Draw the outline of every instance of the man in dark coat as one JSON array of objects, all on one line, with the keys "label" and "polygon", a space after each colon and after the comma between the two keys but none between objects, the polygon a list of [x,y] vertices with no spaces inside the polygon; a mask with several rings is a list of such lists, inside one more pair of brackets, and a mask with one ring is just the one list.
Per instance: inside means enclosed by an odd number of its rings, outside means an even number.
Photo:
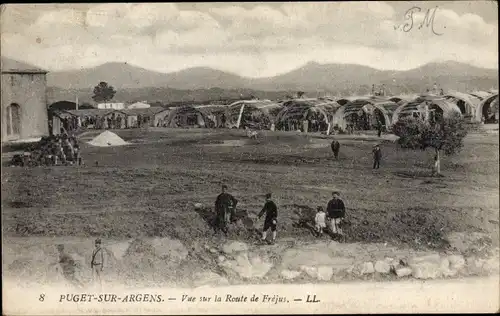
[{"label": "man in dark coat", "polygon": [[217,197],[215,203],[216,220],[215,227],[215,233],[218,230],[222,230],[227,236],[228,230],[228,225],[231,219],[234,215],[235,209],[238,202],[231,194],[227,193],[226,194],[227,186],[222,184],[222,192]]},{"label": "man in dark coat", "polygon": [[343,232],[341,226],[342,221],[345,216],[345,207],[344,203],[340,197],[339,192],[335,191],[332,194],[332,199],[328,202],[327,209],[327,213],[328,221],[330,225],[331,232],[335,235],[343,236]]},{"label": "man in dark coat", "polygon": [[267,237],[267,231],[271,228],[272,236],[272,243],[274,243],[276,239],[277,219],[277,207],[275,203],[271,199],[271,193],[267,193],[265,197],[266,201],[264,207],[258,215],[259,220],[265,213],[265,218],[262,236],[262,241],[266,241]]},{"label": "man in dark coat", "polygon": [[383,127],[382,123],[379,121],[377,121],[377,134],[380,139],[382,133]]},{"label": "man in dark coat", "polygon": [[335,159],[338,159],[339,152],[340,148],[340,144],[337,140],[333,140],[331,144],[331,148],[333,152]]},{"label": "man in dark coat", "polygon": [[373,157],[374,161],[373,165],[373,169],[379,169],[380,165],[381,155],[381,150],[378,144],[376,145],[375,145],[372,152],[373,152]]}]

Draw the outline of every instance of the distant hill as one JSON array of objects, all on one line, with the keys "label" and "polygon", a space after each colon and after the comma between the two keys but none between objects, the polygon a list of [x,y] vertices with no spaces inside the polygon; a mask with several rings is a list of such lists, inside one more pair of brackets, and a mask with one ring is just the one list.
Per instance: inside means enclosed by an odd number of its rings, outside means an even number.
[{"label": "distant hill", "polygon": [[[352,64],[322,64],[311,62],[297,69],[284,74],[272,77],[252,79],[222,71],[204,67],[191,68],[171,73],[162,73],[148,70],[125,63],[108,63],[92,68],[58,72],[49,72],[47,76],[49,104],[58,101],[74,101],[77,95],[81,103],[85,102],[92,103],[92,88],[101,81],[106,81],[117,90],[115,100],[126,102],[141,101],[168,103],[175,102],[203,102],[209,100],[234,99],[255,96],[260,98],[279,99],[289,95],[293,95],[298,91],[305,91],[307,96],[340,95],[361,95],[370,93],[372,84],[379,85],[384,83],[389,94],[420,93],[432,87],[435,82],[446,91],[451,89],[461,91],[498,89],[498,70],[479,68],[467,64],[450,61],[430,63],[414,69],[403,71],[378,70],[370,67]],[[2,57],[2,68],[37,68],[25,63]]]},{"label": "distant hill", "polygon": [[48,86],[66,89],[92,89],[99,81],[106,81],[118,90],[146,88],[167,88],[181,90],[192,90],[218,88],[226,90],[241,89],[246,89],[266,91],[294,91],[299,90],[319,92],[338,92],[347,91],[354,93],[362,86],[383,83],[390,84],[394,87],[399,85],[402,90],[408,89],[403,85],[410,86],[420,92],[435,82],[444,87],[456,88],[455,83],[475,89],[483,90],[498,86],[498,70],[478,68],[467,64],[448,61],[440,63],[430,63],[417,68],[405,71],[393,71],[379,70],[365,66],[349,64],[329,64],[309,63],[300,68],[287,73],[273,77],[252,79],[214,69],[201,67],[187,69],[171,73],[163,73],[151,71],[124,63],[109,63],[93,68],[60,72],[52,72],[48,74]]}]

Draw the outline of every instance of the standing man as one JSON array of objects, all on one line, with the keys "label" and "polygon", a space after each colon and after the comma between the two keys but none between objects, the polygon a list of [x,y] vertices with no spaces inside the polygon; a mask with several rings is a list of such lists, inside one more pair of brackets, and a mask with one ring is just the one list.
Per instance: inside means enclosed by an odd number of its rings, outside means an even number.
[{"label": "standing man", "polygon": [[383,127],[381,122],[379,121],[377,121],[377,134],[380,139],[382,133],[382,129]]},{"label": "standing man", "polygon": [[227,237],[228,231],[228,225],[232,217],[234,218],[235,209],[238,202],[232,195],[226,192],[227,187],[224,183],[222,186],[222,192],[217,197],[215,203],[216,220],[215,227],[215,233],[218,230],[222,230]]},{"label": "standing man", "polygon": [[372,152],[373,152],[373,157],[374,161],[373,165],[373,169],[379,169],[380,165],[381,155],[381,150],[378,144],[376,145],[375,145]]},{"label": "standing man", "polygon": [[327,207],[327,211],[328,219],[330,223],[330,228],[334,236],[339,235],[343,237],[343,232],[341,227],[341,223],[345,215],[345,207],[343,202],[340,198],[339,192],[335,191],[332,194],[332,199],[328,203]]},{"label": "standing man", "polygon": [[333,152],[335,159],[338,160],[338,157],[340,148],[340,144],[337,140],[333,140],[331,144],[331,148]]},{"label": "standing man", "polygon": [[101,247],[101,239],[96,239],[95,242],[95,248],[93,252],[91,262],[91,266],[94,283],[98,283],[102,288],[102,280],[101,276],[104,266],[104,251]]},{"label": "standing man", "polygon": [[272,244],[274,244],[276,237],[277,231],[276,233],[277,225],[277,207],[275,203],[271,199],[272,196],[271,193],[267,193],[265,196],[266,201],[264,207],[258,215],[259,220],[265,213],[265,218],[262,236],[262,241],[266,241],[267,237],[267,231],[271,228],[272,236]]}]

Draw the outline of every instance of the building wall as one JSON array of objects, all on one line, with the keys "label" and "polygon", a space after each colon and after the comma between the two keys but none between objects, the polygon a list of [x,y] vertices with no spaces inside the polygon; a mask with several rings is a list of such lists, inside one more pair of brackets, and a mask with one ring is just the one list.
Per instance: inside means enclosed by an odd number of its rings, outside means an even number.
[{"label": "building wall", "polygon": [[[2,132],[2,142],[10,140],[34,138],[49,135],[46,90],[46,74],[29,74],[7,73],[1,73],[1,80]],[[13,103],[20,105],[20,134],[13,136],[7,135],[7,118],[8,120],[7,108]]]},{"label": "building wall", "polygon": [[99,103],[97,106],[98,109],[116,109],[118,110],[126,108],[124,103]]}]

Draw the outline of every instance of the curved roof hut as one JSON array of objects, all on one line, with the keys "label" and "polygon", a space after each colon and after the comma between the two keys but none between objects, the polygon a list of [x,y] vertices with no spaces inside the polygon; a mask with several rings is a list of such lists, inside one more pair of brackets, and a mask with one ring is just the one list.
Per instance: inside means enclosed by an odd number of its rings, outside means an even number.
[{"label": "curved roof hut", "polygon": [[[292,127],[287,125],[293,124],[300,126],[304,121],[308,121],[307,130],[316,131],[326,131],[329,123],[340,106],[336,101],[322,98],[314,98],[309,99],[296,99],[287,101],[283,103],[283,109],[278,114],[276,118],[276,122],[279,129],[294,129],[298,126]],[[313,124],[309,130],[310,121]],[[319,126],[312,126],[316,124]]]},{"label": "curved roof hut", "polygon": [[461,115],[463,114],[460,109],[456,104],[449,101],[443,97],[439,97],[427,95],[428,96],[421,96],[412,101],[405,103],[401,105],[394,111],[392,121],[392,125],[400,119],[400,118],[409,116],[425,118],[426,113],[426,108],[428,105],[428,109],[444,117],[449,117],[455,113]]},{"label": "curved roof hut", "polygon": [[[348,103],[340,108],[338,110],[332,120],[332,125],[345,130],[349,122],[356,120],[360,117],[364,116],[368,117],[368,113],[375,121],[371,122],[372,127],[379,120],[385,128],[389,129],[392,124],[392,117],[399,104],[384,98],[374,97],[366,99],[358,99]],[[364,128],[369,128],[370,124],[369,124]]]},{"label": "curved roof hut", "polygon": [[231,128],[234,127],[248,127],[256,129],[269,129],[274,122],[276,116],[282,108],[281,104],[268,100],[241,100],[233,103],[226,109],[226,125]]},{"label": "curved roof hut", "polygon": [[475,114],[475,110],[481,101],[480,98],[472,95],[459,92],[452,91],[444,95],[445,99],[457,105],[463,115],[467,117],[471,117]]},{"label": "curved roof hut", "polygon": [[473,96],[481,100],[482,101],[487,98],[493,95],[491,92],[481,91],[475,91],[468,94],[472,96]]},{"label": "curved roof hut", "polygon": [[499,105],[499,94],[497,93],[486,98],[477,106],[475,116],[475,120],[480,123],[484,118],[484,122],[487,123],[498,121]]},{"label": "curved roof hut", "polygon": [[169,127],[212,127],[213,123],[210,119],[207,111],[196,108],[193,106],[184,106],[180,107],[172,108],[167,118],[165,119],[164,126]]}]

